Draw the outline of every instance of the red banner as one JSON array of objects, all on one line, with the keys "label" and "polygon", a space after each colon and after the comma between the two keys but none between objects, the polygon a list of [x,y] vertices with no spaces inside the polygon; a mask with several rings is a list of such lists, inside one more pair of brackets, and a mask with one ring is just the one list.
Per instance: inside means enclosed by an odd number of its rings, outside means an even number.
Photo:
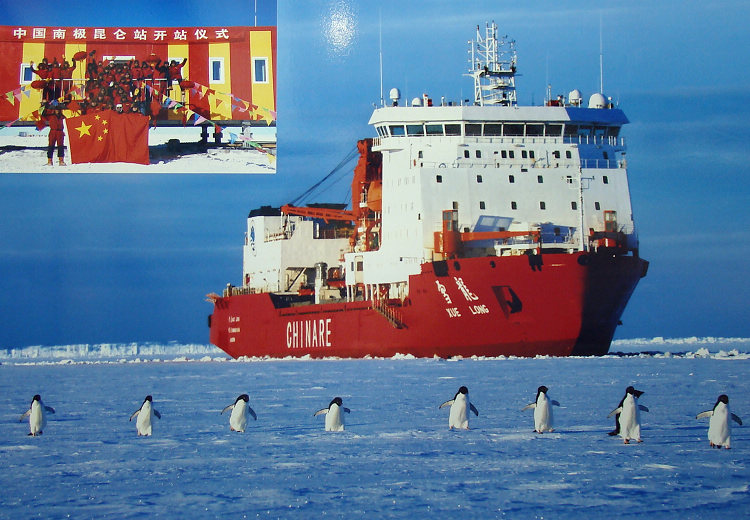
[{"label": "red banner", "polygon": [[75,164],[82,163],[101,163],[122,162],[142,164],[149,164],[148,135],[148,128],[149,118],[143,115],[130,113],[124,114],[109,110],[66,119],[69,138],[71,162]]}]

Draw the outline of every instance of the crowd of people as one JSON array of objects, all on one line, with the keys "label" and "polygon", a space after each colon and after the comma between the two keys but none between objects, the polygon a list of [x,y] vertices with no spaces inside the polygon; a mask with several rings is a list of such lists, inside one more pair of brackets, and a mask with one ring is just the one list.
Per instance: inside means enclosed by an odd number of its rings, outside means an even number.
[{"label": "crowd of people", "polygon": [[[174,83],[183,83],[182,69],[188,60],[166,62],[155,57],[141,61],[134,59],[127,61],[105,61],[95,55],[97,51],[93,50],[79,60],[86,59],[85,79],[83,99],[75,99],[78,109],[84,114],[90,111],[113,110],[125,113],[134,112],[155,117],[162,106],[152,106],[152,95],[147,86],[155,88],[169,96]],[[42,82],[42,99],[44,105],[54,105],[62,99],[63,104],[74,101],[71,94],[74,85],[73,72],[77,66],[76,59],[70,64],[63,55],[61,64],[55,56],[51,64],[45,56],[37,67],[31,62],[32,70]]]},{"label": "crowd of people", "polygon": [[[162,105],[147,87],[152,87],[169,96],[174,82],[183,83],[182,69],[188,60],[166,62],[154,57],[146,61],[132,59],[128,61],[105,61],[96,57],[96,51],[92,50],[89,54],[72,60],[72,66],[63,55],[60,63],[55,56],[51,64],[45,56],[36,68],[31,61],[31,69],[39,78],[39,86],[42,90],[42,105],[46,108],[37,126],[50,126],[47,154],[48,165],[52,165],[54,152],[56,148],[59,165],[64,166],[64,132],[62,107],[74,108],[82,114],[105,110],[113,110],[123,113],[139,113],[156,119]],[[73,98],[72,93],[74,86],[73,72],[77,67],[77,61],[86,60],[85,81],[82,98]]]}]

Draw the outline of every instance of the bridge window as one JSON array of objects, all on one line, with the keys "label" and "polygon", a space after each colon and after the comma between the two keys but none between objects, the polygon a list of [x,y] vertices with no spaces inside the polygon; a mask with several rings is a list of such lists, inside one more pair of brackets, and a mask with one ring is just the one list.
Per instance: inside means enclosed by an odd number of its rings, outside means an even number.
[{"label": "bridge window", "polygon": [[482,124],[474,124],[467,123],[465,126],[465,136],[482,136]]},{"label": "bridge window", "polygon": [[398,137],[399,136],[405,136],[405,129],[403,125],[391,125],[389,126],[390,130],[390,135]]},{"label": "bridge window", "polygon": [[549,124],[547,125],[546,126],[546,135],[549,136],[558,137],[561,135],[562,131],[562,125],[560,124]]},{"label": "bridge window", "polygon": [[524,136],[524,124],[504,124],[504,136]]},{"label": "bridge window", "polygon": [[526,136],[544,136],[544,124],[526,124]]},{"label": "bridge window", "polygon": [[445,135],[448,136],[460,136],[461,134],[461,125],[459,124],[445,124]]},{"label": "bridge window", "polygon": [[423,125],[419,124],[418,125],[412,124],[406,126],[407,130],[407,134],[410,136],[423,136],[424,134],[424,130]]},{"label": "bridge window", "polygon": [[484,136],[502,136],[502,124],[485,123],[484,128]]},{"label": "bridge window", "polygon": [[426,133],[428,136],[431,135],[443,135],[443,126],[439,124],[427,124],[426,127]]}]

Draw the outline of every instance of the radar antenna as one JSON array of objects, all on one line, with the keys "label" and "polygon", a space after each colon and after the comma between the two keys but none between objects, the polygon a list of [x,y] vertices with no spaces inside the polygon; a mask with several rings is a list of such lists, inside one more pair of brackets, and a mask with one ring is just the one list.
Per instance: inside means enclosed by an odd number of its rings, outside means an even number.
[{"label": "radar antenna", "polygon": [[517,60],[515,44],[515,40],[509,39],[507,35],[498,40],[497,26],[494,21],[490,24],[486,24],[484,38],[481,34],[478,25],[476,40],[469,42],[470,63],[469,74],[474,80],[474,103],[481,106],[488,105],[515,106],[517,103],[515,85],[516,66]]}]

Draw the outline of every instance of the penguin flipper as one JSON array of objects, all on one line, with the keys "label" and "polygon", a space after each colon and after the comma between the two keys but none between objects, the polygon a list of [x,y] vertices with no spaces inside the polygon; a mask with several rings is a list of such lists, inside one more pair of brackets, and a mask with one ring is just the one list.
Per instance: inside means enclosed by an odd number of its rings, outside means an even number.
[{"label": "penguin flipper", "polygon": [[19,422],[23,422],[24,419],[30,415],[31,411],[30,407],[24,414],[20,416],[19,421]]},{"label": "penguin flipper", "polygon": [[129,421],[130,421],[139,414],[141,410],[139,409],[138,409],[130,416]]},{"label": "penguin flipper", "polygon": [[470,403],[470,410],[477,416],[479,416],[479,413],[475,406],[472,404],[474,403]]},{"label": "penguin flipper", "polygon": [[329,410],[329,408],[325,408],[325,409],[318,410],[318,411],[314,413],[314,416],[317,416],[323,414],[327,414]]},{"label": "penguin flipper", "polygon": [[560,407],[560,403],[559,402],[555,400],[552,400],[550,401],[551,405],[552,405]]},{"label": "penguin flipper", "polygon": [[444,407],[447,406],[451,406],[454,402],[454,400],[452,399],[442,403],[439,407],[439,409]]},{"label": "penguin flipper", "polygon": [[641,411],[650,412],[650,410],[644,405],[639,404],[638,407]]},{"label": "penguin flipper", "polygon": [[737,423],[741,426],[743,424],[741,418],[736,415],[733,413],[731,413],[731,418]]},{"label": "penguin flipper", "polygon": [[529,409],[533,409],[536,408],[536,404],[535,402],[527,405],[523,408],[522,407],[521,411],[524,411]]},{"label": "penguin flipper", "polygon": [[231,404],[227,406],[221,411],[221,415],[222,414],[227,411],[232,409],[234,406],[234,404]]},{"label": "penguin flipper", "polygon": [[50,413],[55,414],[55,412],[54,408],[45,405],[45,410]]},{"label": "penguin flipper", "polygon": [[713,410],[710,410],[699,413],[696,417],[696,419],[706,418],[707,417],[711,417],[713,414]]},{"label": "penguin flipper", "polygon": [[345,407],[343,407],[343,411],[346,413],[351,413],[351,410],[349,408]]},{"label": "penguin flipper", "polygon": [[622,406],[620,406],[609,413],[607,417],[608,418],[614,415],[618,414],[622,412]]},{"label": "penguin flipper", "polygon": [[248,406],[248,411],[253,418],[253,419],[257,421],[257,416],[253,409],[252,408]]},{"label": "penguin flipper", "polygon": [[153,412],[156,417],[160,419],[161,419],[161,414],[155,409],[153,409]]}]

